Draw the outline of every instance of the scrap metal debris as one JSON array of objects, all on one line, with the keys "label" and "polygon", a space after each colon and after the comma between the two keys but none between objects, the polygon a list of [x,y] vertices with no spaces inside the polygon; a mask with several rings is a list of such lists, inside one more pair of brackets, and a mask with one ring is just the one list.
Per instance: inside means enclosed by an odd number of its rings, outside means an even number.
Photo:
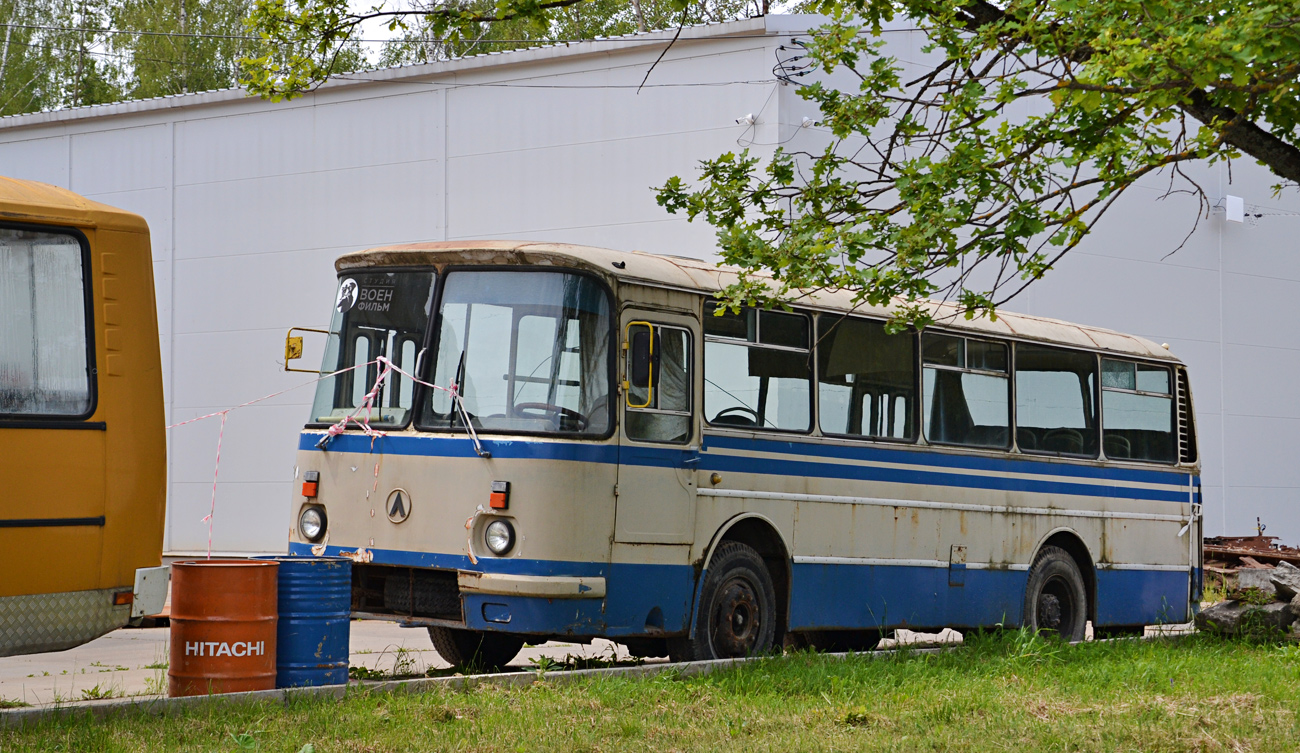
[{"label": "scrap metal debris", "polygon": [[1262,524],[1258,535],[1239,537],[1207,537],[1204,541],[1204,568],[1207,587],[1225,592],[1229,599],[1237,598],[1242,591],[1251,588],[1271,589],[1270,581],[1275,569],[1282,563],[1300,566],[1300,549],[1278,543],[1278,537],[1262,535]]},{"label": "scrap metal debris", "polygon": [[1258,535],[1243,537],[1208,537],[1203,541],[1207,567],[1213,562],[1217,567],[1272,567],[1282,560],[1300,566],[1300,548],[1292,547],[1277,543],[1279,537],[1271,536]]}]

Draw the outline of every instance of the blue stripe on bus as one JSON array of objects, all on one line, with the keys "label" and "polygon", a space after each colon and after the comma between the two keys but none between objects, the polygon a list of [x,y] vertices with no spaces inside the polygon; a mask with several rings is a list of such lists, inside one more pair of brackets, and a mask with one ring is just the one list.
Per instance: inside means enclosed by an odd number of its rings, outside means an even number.
[{"label": "blue stripe on bus", "polygon": [[[473,442],[465,435],[389,435],[372,438],[355,432],[335,436],[328,445],[327,452],[466,458],[476,458]],[[618,445],[552,441],[485,440],[481,444],[494,458],[562,460],[618,464]],[[322,434],[304,432],[300,435],[299,450],[310,451],[323,451],[315,446]]]},{"label": "blue stripe on bus", "polygon": [[1186,571],[1120,570],[1103,569],[1096,572],[1098,597],[1097,625],[1147,625],[1183,623],[1187,621],[1191,575]]},{"label": "blue stripe on bus", "polygon": [[[798,563],[793,564],[790,629],[845,629],[882,627],[935,628],[964,628],[1002,624],[1010,626],[1022,624],[1027,570],[965,569],[962,587],[951,585],[949,568],[879,565]],[[1189,573],[1154,570],[1098,570],[1096,622],[1097,626],[1185,623],[1189,596]]]},{"label": "blue stripe on bus", "polygon": [[[606,577],[606,599],[550,599],[465,593],[466,625],[473,629],[546,635],[611,636],[645,635],[650,624],[669,634],[687,631],[695,586],[695,572],[690,566],[481,558],[476,565],[465,556],[379,549],[371,550],[372,564],[439,568],[514,574]],[[958,587],[948,568],[887,565],[796,563],[792,567],[789,625],[790,630],[965,627],[1021,624],[1027,572],[1022,570],[966,569]],[[1152,570],[1098,570],[1097,574],[1097,624],[1102,626],[1176,623],[1186,620],[1189,582],[1187,572]],[[291,543],[290,554],[311,555],[311,545]],[[344,547],[328,546],[325,555],[338,556]],[[509,623],[489,621],[508,612]]]},{"label": "blue stripe on bus", "polygon": [[1104,485],[992,476],[977,476],[955,473],[810,462],[806,461],[748,458],[733,456],[706,455],[701,465],[703,470],[729,471],[803,477],[830,478],[994,490],[1146,500],[1185,502],[1190,498],[1187,492]]},{"label": "blue stripe on bus", "polygon": [[792,570],[792,594],[790,608],[790,629],[851,629],[886,627],[927,628],[989,626],[996,624],[1019,625],[1022,615],[1027,571],[997,570],[965,570],[963,587],[950,586],[949,568],[885,565],[794,563]]},{"label": "blue stripe on bus", "polygon": [[[993,472],[1066,476],[1127,482],[1184,486],[1188,479],[1187,472],[1141,469],[1112,465],[1102,466],[1080,465],[1028,457],[1000,458],[911,449],[896,449],[870,445],[850,446],[717,435],[705,435],[703,454],[714,448],[820,457]],[[618,463],[618,445],[573,442],[502,440],[483,439],[481,444],[496,457],[553,459],[608,463]],[[472,443],[465,435],[388,435],[374,439],[373,451],[397,454],[474,458]],[[624,450],[635,449],[640,465],[673,465],[693,452],[685,449],[624,446]],[[350,433],[336,436],[329,445],[332,451],[371,453],[372,439],[361,434]],[[303,433],[300,437],[299,450],[315,450],[321,434]],[[1200,478],[1193,475],[1192,484],[1200,484]]]},{"label": "blue stripe on bus", "polygon": [[[466,554],[455,554],[367,548],[372,558],[371,563],[376,564],[522,575],[594,577],[608,576],[609,563],[508,558],[479,557],[477,563],[471,561]],[[289,554],[311,556],[312,545],[290,541]],[[354,552],[356,547],[326,546],[325,556],[342,556],[342,551]]]},{"label": "blue stripe on bus", "polygon": [[[479,558],[476,565],[464,554],[445,554],[369,548],[372,564],[526,575],[606,577],[607,595],[605,599],[551,599],[465,593],[466,620],[469,627],[482,630],[515,631],[525,633],[593,636],[598,635],[622,636],[645,634],[648,620],[654,620],[662,630],[670,633],[686,631],[695,584],[695,572],[692,566],[538,560],[517,558]],[[504,605],[511,616],[510,623],[489,622],[483,611],[483,604]],[[289,554],[312,556],[311,545],[293,542],[289,544]],[[324,556],[339,556],[351,547],[326,546]]]},{"label": "blue stripe on bus", "polygon": [[905,464],[991,472],[1036,474],[1110,480],[1136,483],[1186,485],[1189,475],[1185,472],[1130,468],[1112,465],[1102,466],[1080,465],[1024,456],[1014,457],[991,457],[976,455],[955,454],[921,449],[896,449],[876,445],[832,445],[809,442],[750,438],[725,435],[705,435],[704,452],[713,448],[801,455],[885,463]]},{"label": "blue stripe on bus", "polygon": [[[1138,488],[1122,485],[1126,482],[1180,485],[1189,478],[1188,474],[1122,468],[1079,466],[1031,460],[1006,460],[864,447],[856,448],[711,436],[706,439],[705,450],[700,453],[700,470],[872,481],[1053,494],[1180,502],[1190,500],[1187,491]],[[342,434],[331,440],[329,452],[465,458],[475,458],[472,442],[466,437],[432,436],[387,436],[372,438],[357,434]],[[562,460],[614,464],[619,463],[619,445],[568,442],[483,440],[483,446],[494,458]],[[786,452],[797,458],[822,457],[915,465],[916,469],[885,468],[803,460],[789,460],[709,453],[711,447],[768,452]],[[624,462],[637,466],[680,467],[690,450],[626,447]],[[961,469],[1059,476],[1114,481],[1114,485],[974,475],[942,470],[924,470],[920,466],[942,469]],[[315,444],[320,435],[305,433],[300,436],[299,450],[319,451]]]}]

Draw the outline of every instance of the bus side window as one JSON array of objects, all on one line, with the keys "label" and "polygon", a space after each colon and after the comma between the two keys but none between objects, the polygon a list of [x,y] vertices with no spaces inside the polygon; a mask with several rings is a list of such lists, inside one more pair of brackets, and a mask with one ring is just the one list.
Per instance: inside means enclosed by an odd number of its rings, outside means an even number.
[{"label": "bus side window", "polygon": [[1175,458],[1174,420],[1171,371],[1166,367],[1102,358],[1102,403],[1103,449],[1108,458],[1174,463]]},{"label": "bus side window", "polygon": [[646,441],[684,443],[691,439],[691,335],[686,329],[633,322],[627,329],[625,411],[626,431],[628,438]]},{"label": "bus side window", "polygon": [[1096,357],[1092,353],[1020,343],[1016,345],[1015,379],[1016,391],[1016,436],[1019,449],[1027,453],[1097,457],[1099,431],[1095,407],[1096,383]]},{"label": "bus side window", "polygon": [[818,339],[820,418],[822,431],[831,434],[910,440],[916,438],[913,420],[916,367],[914,333],[887,334],[884,323],[822,314],[818,322]]},{"label": "bus side window", "polygon": [[745,308],[737,314],[727,310],[715,315],[720,307],[714,301],[707,301],[704,312],[705,354],[704,410],[706,418],[712,425],[748,427],[806,432],[811,429],[811,364],[809,318],[801,314]]},{"label": "bus side window", "polygon": [[922,339],[924,401],[926,409],[926,437],[930,442],[982,447],[1006,448],[1010,446],[1010,429],[1008,357],[1006,344],[938,334],[925,334]]}]

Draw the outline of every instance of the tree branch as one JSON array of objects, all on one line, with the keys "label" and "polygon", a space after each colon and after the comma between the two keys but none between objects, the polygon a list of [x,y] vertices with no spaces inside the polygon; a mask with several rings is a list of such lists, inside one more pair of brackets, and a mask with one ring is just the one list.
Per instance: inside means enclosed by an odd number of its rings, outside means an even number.
[{"label": "tree branch", "polygon": [[1214,104],[1203,90],[1193,89],[1188,96],[1188,100],[1180,105],[1181,109],[1203,123],[1213,127],[1217,123],[1225,142],[1261,161],[1280,177],[1300,184],[1300,149],[1265,130],[1230,108]]}]

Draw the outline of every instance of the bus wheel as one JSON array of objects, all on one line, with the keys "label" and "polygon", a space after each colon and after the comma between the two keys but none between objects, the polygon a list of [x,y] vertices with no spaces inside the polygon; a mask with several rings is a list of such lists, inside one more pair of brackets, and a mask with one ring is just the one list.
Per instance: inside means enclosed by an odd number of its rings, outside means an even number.
[{"label": "bus wheel", "polygon": [[453,666],[487,670],[504,666],[516,656],[525,642],[524,637],[503,634],[430,626],[428,630],[433,646],[440,656]]},{"label": "bus wheel", "polygon": [[764,653],[772,649],[776,627],[775,592],[772,580],[762,559],[754,549],[738,542],[724,541],[718,547],[712,558],[701,589],[700,607],[690,637],[669,642],[670,656],[676,661],[689,661],[744,657]]},{"label": "bus wheel", "polygon": [[1030,568],[1025,599],[1025,625],[1033,630],[1051,633],[1066,641],[1080,641],[1084,639],[1087,616],[1087,593],[1085,583],[1076,563],[1066,551],[1058,547],[1048,546],[1042,550]]}]

